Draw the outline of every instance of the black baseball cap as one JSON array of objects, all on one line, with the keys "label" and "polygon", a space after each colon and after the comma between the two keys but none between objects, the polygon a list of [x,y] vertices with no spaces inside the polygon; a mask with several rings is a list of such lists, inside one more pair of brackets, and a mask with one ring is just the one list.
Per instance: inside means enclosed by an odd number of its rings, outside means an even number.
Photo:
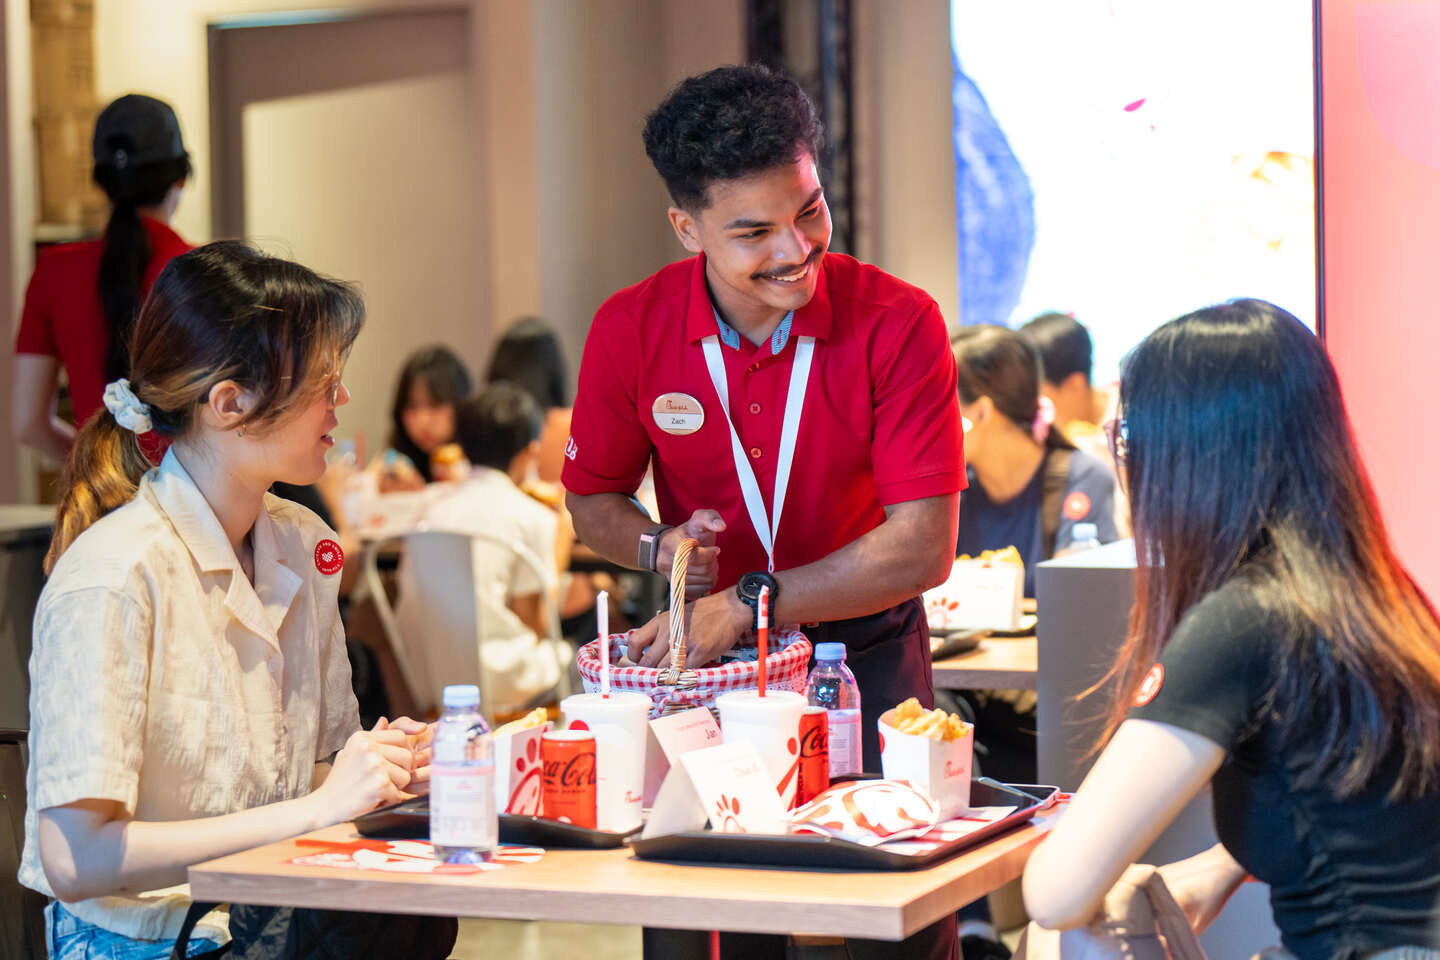
[{"label": "black baseball cap", "polygon": [[96,122],[93,141],[94,164],[120,170],[143,165],[186,158],[188,154],[184,147],[176,114],[168,104],[156,98],[138,94],[129,94],[114,101],[101,112]]}]

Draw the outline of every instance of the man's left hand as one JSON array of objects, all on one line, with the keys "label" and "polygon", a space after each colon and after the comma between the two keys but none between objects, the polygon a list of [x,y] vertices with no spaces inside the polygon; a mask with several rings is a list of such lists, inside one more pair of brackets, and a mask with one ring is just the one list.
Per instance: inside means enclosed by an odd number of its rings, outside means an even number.
[{"label": "man's left hand", "polygon": [[[741,601],[732,589],[703,597],[688,605],[689,627],[687,638],[686,667],[691,669],[706,665],[734,646],[740,637],[753,626],[754,611]],[[636,631],[629,642],[628,653],[631,660],[645,667],[665,667],[669,665],[669,611],[664,611]]]}]

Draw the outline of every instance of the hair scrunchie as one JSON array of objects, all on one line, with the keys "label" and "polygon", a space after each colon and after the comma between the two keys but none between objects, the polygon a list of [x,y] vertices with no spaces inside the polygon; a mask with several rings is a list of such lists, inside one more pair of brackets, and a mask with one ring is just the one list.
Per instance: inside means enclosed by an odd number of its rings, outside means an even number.
[{"label": "hair scrunchie", "polygon": [[119,425],[137,434],[149,433],[153,428],[149,407],[141,401],[132,390],[128,379],[122,378],[107,385],[103,397],[104,405]]},{"label": "hair scrunchie", "polygon": [[1047,438],[1055,418],[1055,408],[1050,398],[1046,396],[1040,396],[1036,413],[1031,426],[1032,436],[1037,443],[1044,443]]}]

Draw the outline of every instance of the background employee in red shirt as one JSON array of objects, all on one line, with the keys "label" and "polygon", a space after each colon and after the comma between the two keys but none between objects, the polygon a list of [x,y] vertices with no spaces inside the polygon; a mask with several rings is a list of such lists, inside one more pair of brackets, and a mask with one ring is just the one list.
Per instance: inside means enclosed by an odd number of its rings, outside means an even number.
[{"label": "background employee in red shirt", "polygon": [[105,384],[129,375],[128,338],[138,306],[168,260],[191,247],[168,226],[191,168],[176,116],[168,104],[144,95],[126,95],[107,106],[98,117],[93,137],[94,179],[111,200],[112,210],[103,239],[59,246],[42,254],[28,286],[17,339],[13,394],[16,438],[63,463],[75,438],[75,429],[53,415],[60,366],[66,369],[76,425],[81,425],[101,408]]},{"label": "background employee in red shirt", "polygon": [[[827,252],[832,226],[814,159],[822,133],[811,102],[794,82],[759,66],[726,67],[682,82],[646,121],[645,147],[674,199],[668,217],[684,247],[696,254],[611,297],[598,311],[586,344],[563,479],[579,537],[598,552],[619,562],[667,570],[677,542],[691,535],[703,544],[689,632],[692,664],[710,662],[753,626],[755,614],[734,586],[753,577],[772,583],[776,622],[820,623],[810,636],[845,641],[864,698],[865,768],[878,770],[877,713],[912,695],[932,701],[928,639],[918,594],[945,579],[952,565],[958,494],[964,483],[961,425],[946,327],[934,300],[923,291],[845,255]],[[661,519],[679,528],[659,530],[628,500],[652,459]],[[648,666],[668,655],[664,614],[639,631],[631,653]],[[752,473],[759,501],[744,490]]]}]

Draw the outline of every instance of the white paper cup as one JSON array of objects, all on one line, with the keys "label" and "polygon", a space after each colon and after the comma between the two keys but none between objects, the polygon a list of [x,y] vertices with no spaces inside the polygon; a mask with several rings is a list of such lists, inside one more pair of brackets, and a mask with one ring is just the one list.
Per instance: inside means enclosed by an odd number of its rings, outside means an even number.
[{"label": "white paper cup", "polygon": [[597,748],[597,828],[604,831],[627,832],[641,825],[648,715],[652,702],[645,694],[613,691],[607,700],[601,693],[576,694],[564,699],[560,705],[567,727],[588,729],[595,737]]},{"label": "white paper cup", "polygon": [[716,699],[724,742],[750,742],[756,747],[775,783],[783,805],[788,810],[794,805],[798,776],[799,750],[799,725],[806,703],[804,695],[784,690],[768,690],[763,699],[755,690],[726,693]]}]

